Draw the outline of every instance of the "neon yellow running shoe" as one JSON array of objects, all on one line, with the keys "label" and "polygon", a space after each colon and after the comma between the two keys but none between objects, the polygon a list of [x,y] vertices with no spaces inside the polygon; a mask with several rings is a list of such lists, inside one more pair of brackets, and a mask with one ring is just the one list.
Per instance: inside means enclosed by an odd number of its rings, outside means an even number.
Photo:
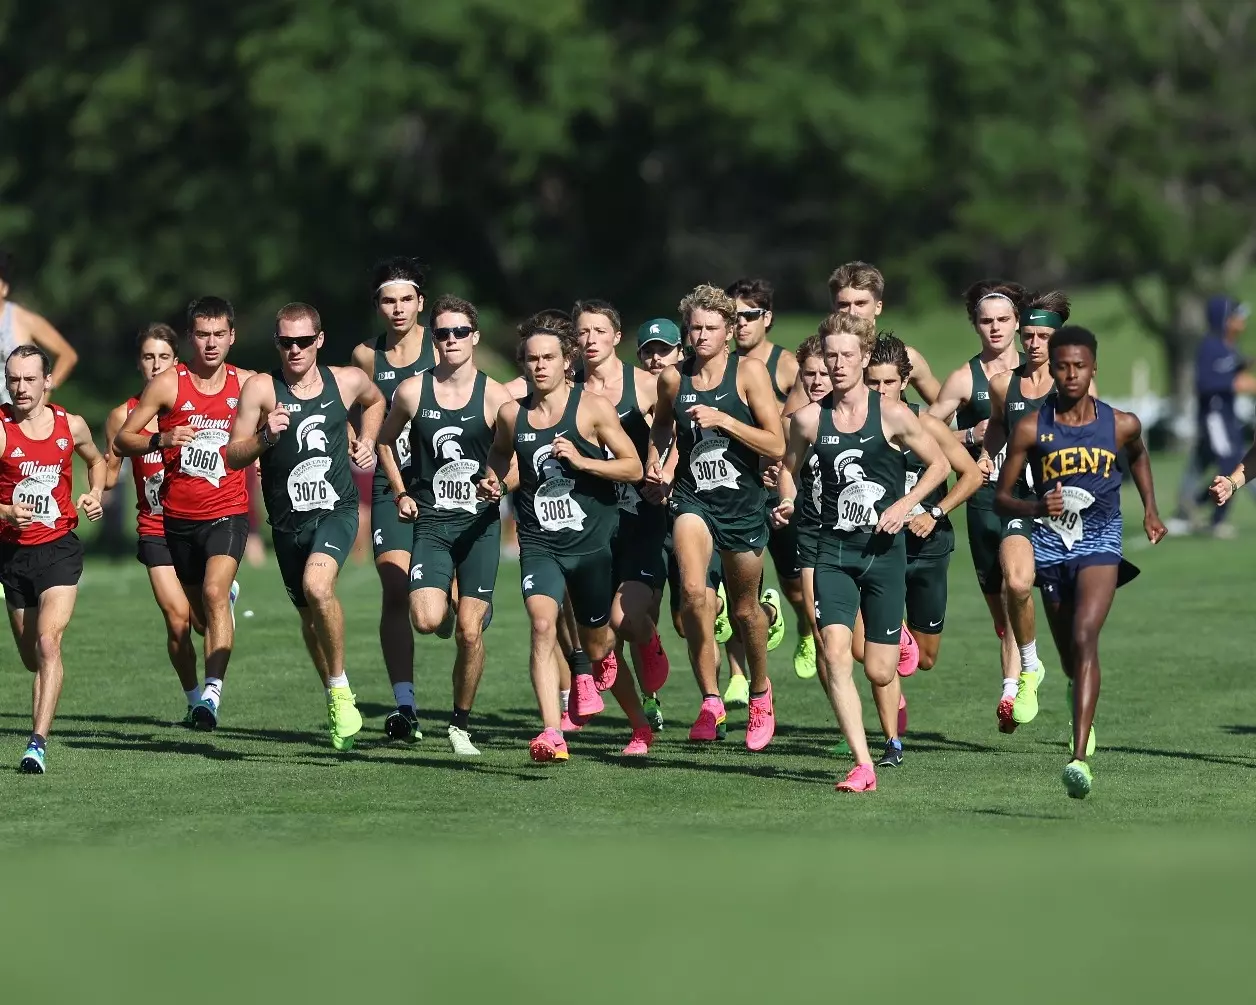
[{"label": "neon yellow running shoe", "polygon": [[727,598],[724,585],[721,580],[717,587],[718,609],[714,624],[714,636],[717,644],[725,644],[732,638],[733,632],[729,615]]},{"label": "neon yellow running shoe", "polygon": [[722,699],[725,707],[746,707],[749,702],[749,686],[747,677],[741,674],[732,675]]},{"label": "neon yellow running shoe", "polygon": [[340,751],[352,750],[355,735],[363,728],[363,719],[355,703],[355,697],[348,687],[331,688],[328,700],[328,727],[333,748]]},{"label": "neon yellow running shoe", "polygon": [[814,637],[809,631],[800,636],[793,655],[793,666],[797,677],[801,679],[809,679],[815,676],[817,672],[816,647]]},{"label": "neon yellow running shoe", "polygon": [[1073,760],[1064,769],[1062,779],[1070,798],[1083,799],[1091,792],[1093,781],[1093,776],[1090,768],[1085,761]]},{"label": "neon yellow running shoe", "polygon": [[774,614],[768,628],[767,645],[767,651],[772,651],[779,647],[784,638],[785,632],[785,622],[780,595],[776,589],[766,589],[759,600],[761,604],[772,608]]},{"label": "neon yellow running shoe", "polygon": [[1031,722],[1037,716],[1039,709],[1037,693],[1040,685],[1045,676],[1045,669],[1040,660],[1034,672],[1023,672],[1019,675],[1017,691],[1013,706],[1013,720],[1018,724],[1025,724]]},{"label": "neon yellow running shoe", "polygon": [[[1092,724],[1088,736],[1086,747],[1086,757],[1093,756],[1096,750],[1096,738],[1093,723]],[[1073,749],[1073,720],[1070,714],[1069,730],[1067,743],[1070,751],[1070,755],[1075,757],[1075,752]],[[1073,686],[1070,680],[1068,690],[1068,701],[1070,712],[1073,710]]]}]

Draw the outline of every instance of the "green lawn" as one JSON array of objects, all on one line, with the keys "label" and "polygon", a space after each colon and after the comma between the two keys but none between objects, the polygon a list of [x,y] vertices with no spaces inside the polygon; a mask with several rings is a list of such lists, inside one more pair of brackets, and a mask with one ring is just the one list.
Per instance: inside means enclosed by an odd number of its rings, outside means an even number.
[{"label": "green lawn", "polygon": [[[1127,531],[1143,577],[1121,592],[1105,633],[1095,792],[1085,803],[1066,799],[1059,780],[1068,717],[1063,677],[1050,650],[1040,718],[1010,737],[996,732],[997,647],[962,551],[951,569],[952,599],[940,666],[905,683],[912,711],[905,767],[881,772],[877,794],[839,797],[831,786],[847,765],[827,752],[837,737],[820,688],[789,671],[793,636],[772,656],[779,734],[764,754],[743,748],[744,711],[731,714],[728,741],[696,749],[684,737],[698,705],[679,641],[663,632],[675,669],[663,696],[669,722],[646,765],[621,766],[616,756],[628,733],[616,708],[571,740],[571,762],[542,768],[528,762],[527,741],[539,728],[527,676],[527,637],[514,564],[504,566],[472,732],[485,757],[457,762],[443,741],[452,643],[420,639],[416,659],[427,738],[414,748],[383,743],[381,728],[391,699],[376,640],[378,589],[371,567],[348,567],[341,579],[349,630],[348,672],[368,722],[357,750],[337,755],[326,742],[323,697],[300,644],[296,620],[273,569],[243,571],[238,637],[217,734],[189,733],[177,725],[183,699],[165,656],[159,617],[138,563],[90,563],[67,644],[67,684],[44,778],[0,772],[1,970],[6,999],[178,1000],[295,1000],[296,996],[452,996],[464,1001],[762,1001],[892,993],[981,1002],[1014,993],[1025,1000],[1171,1000],[1239,987],[1253,880],[1251,822],[1256,813],[1256,686],[1238,584],[1249,582],[1248,541],[1172,540],[1155,549],[1138,548],[1135,498]],[[0,671],[0,764],[17,764],[28,728],[28,681],[11,650]],[[1256,507],[1240,500],[1241,523],[1256,533]],[[1173,472],[1161,471],[1161,502],[1170,509]],[[1000,961],[1019,959],[1029,972],[1000,975]]]}]

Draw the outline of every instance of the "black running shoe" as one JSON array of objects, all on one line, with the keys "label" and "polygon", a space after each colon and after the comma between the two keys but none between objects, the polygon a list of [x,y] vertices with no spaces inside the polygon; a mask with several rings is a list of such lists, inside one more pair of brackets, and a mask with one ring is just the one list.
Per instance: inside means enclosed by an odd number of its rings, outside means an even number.
[{"label": "black running shoe", "polygon": [[882,758],[876,762],[876,767],[894,767],[901,766],[904,756],[903,749],[901,743],[889,740],[885,744],[884,752]]},{"label": "black running shoe", "polygon": [[388,714],[384,726],[386,734],[390,739],[411,742],[416,742],[422,739],[416,710],[409,706],[400,706]]}]

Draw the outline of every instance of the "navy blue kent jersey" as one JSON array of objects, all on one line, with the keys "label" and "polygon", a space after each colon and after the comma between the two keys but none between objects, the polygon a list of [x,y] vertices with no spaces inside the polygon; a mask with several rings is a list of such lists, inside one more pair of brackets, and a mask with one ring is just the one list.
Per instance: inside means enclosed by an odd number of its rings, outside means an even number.
[{"label": "navy blue kent jersey", "polygon": [[1039,519],[1032,536],[1036,563],[1044,567],[1099,553],[1121,554],[1122,533],[1120,492],[1122,477],[1119,465],[1115,413],[1109,405],[1095,398],[1096,420],[1080,427],[1056,422],[1056,397],[1053,393],[1043,404],[1037,416],[1037,436],[1029,455],[1035,490],[1040,500],[1058,485],[1064,495],[1064,511],[1059,517]]}]

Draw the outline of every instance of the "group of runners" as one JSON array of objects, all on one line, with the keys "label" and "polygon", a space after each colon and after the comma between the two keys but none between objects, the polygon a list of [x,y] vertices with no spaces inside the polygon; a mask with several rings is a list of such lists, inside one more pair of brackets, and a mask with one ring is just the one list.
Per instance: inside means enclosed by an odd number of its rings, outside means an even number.
[{"label": "group of runners", "polygon": [[[231,303],[209,296],[189,304],[184,340],[165,324],[150,325],[136,341],[143,388],[110,414],[102,454],[84,421],[49,401],[56,371],[47,351],[35,342],[9,348],[0,437],[0,577],[21,659],[34,676],[33,730],[20,768],[41,774],[63,674],[59,649],[83,566],[76,511],[98,520],[103,496],[129,457],[138,500],[139,560],[147,567],[192,729],[216,729],[234,637],[235,575],[248,535],[245,471],[257,464],[277,562],[326,697],[330,743],[346,751],[364,726],[345,672],[344,624],[336,578],[357,537],[358,497],[350,463],[373,470],[370,532],[382,591],[379,638],[396,705],[383,726],[393,740],[421,740],[413,633],[455,638],[448,742],[457,755],[477,757],[469,720],[483,669],[501,549],[501,511],[508,504],[517,520],[521,590],[530,625],[529,668],[542,728],[529,747],[535,762],[567,760],[569,739],[614,696],[632,728],[623,756],[645,756],[663,723],[660,697],[671,667],[658,633],[664,586],[698,686],[691,742],[723,739],[729,705],[747,705],[746,747],[764,750],[777,728],[766,654],[783,640],[787,610],[798,624],[795,674],[820,679],[855,763],[836,789],[874,791],[877,767],[901,766],[908,711],[900,680],[938,664],[946,614],[953,511],[966,507],[968,545],[1001,648],[997,727],[1008,733],[1036,718],[1044,666],[1037,653],[1033,589],[1039,587],[1060,662],[1072,688],[1073,732],[1063,784],[1075,798],[1089,793],[1099,679],[1097,639],[1117,587],[1138,573],[1122,556],[1120,485],[1126,471],[1142,496],[1148,540],[1164,536],[1138,419],[1097,400],[1093,383],[1099,347],[1091,331],[1068,323],[1068,298],[993,280],[974,285],[965,301],[981,350],[940,383],[919,351],[876,327],[885,288],[880,272],[862,261],[840,266],[829,280],[833,311],[793,354],[772,342],[772,287],[761,279],[694,288],[679,304],[678,321],[656,317],[637,328],[637,365],[621,361],[622,320],[612,304],[594,299],[535,314],[517,327],[518,379],[502,385],[476,367],[479,316],[473,303],[445,294],[427,304],[422,266],[405,257],[378,264],[372,294],[386,333],[355,348],[350,367],[320,362],[325,335],[315,307],[289,303],[275,317],[276,368],[259,374],[227,362],[236,334]],[[885,737],[874,760],[854,679],[854,663],[862,663]],[[87,463],[88,492],[72,498],[72,456]],[[764,551],[772,558],[782,590],[764,590]],[[1219,501],[1234,489],[1240,471],[1214,488]]]}]

